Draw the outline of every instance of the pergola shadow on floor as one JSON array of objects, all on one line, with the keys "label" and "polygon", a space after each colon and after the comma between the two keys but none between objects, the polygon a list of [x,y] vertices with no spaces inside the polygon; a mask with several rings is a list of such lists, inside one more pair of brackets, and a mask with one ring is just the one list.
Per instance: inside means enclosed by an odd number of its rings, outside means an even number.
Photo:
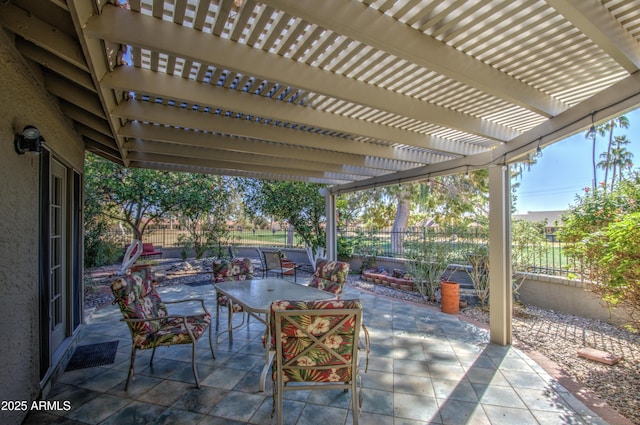
[{"label": "pergola shadow on floor", "polygon": [[[586,407],[527,356],[516,348],[489,344],[487,332],[450,315],[443,314],[431,308],[391,299],[347,288],[345,298],[359,298],[364,306],[364,322],[372,336],[368,372],[363,375],[363,401],[360,423],[368,425],[471,424],[602,424],[607,423]],[[118,424],[149,423],[194,424],[271,424],[272,395],[270,378],[265,392],[258,392],[258,383],[264,360],[261,341],[265,326],[252,318],[248,325],[234,332],[233,344],[222,334],[215,348],[216,360],[212,359],[206,341],[200,341],[197,356],[198,367],[202,388],[195,387],[191,370],[189,345],[158,348],[153,367],[148,366],[150,352],[140,352],[136,361],[136,379],[131,382],[128,392],[124,392],[131,342],[128,330],[116,306],[110,306],[96,311],[77,341],[80,345],[119,340],[114,364],[63,372],[53,384],[48,400],[70,403],[71,410],[31,411],[24,424]],[[337,390],[316,392],[305,391],[285,393],[285,424],[351,424],[353,412],[349,407],[350,393]],[[204,297],[211,311],[215,311],[213,291],[209,283],[198,286],[178,285],[159,288],[163,300]]]}]

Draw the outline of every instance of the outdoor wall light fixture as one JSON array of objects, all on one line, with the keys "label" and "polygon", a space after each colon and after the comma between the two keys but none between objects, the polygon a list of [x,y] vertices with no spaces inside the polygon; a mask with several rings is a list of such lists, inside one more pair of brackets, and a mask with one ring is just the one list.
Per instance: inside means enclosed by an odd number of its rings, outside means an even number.
[{"label": "outdoor wall light fixture", "polygon": [[45,140],[40,134],[39,130],[35,126],[28,125],[24,127],[22,134],[16,134],[14,140],[14,146],[17,154],[21,155],[27,152],[32,152],[35,154],[39,154],[41,150],[41,147]]}]

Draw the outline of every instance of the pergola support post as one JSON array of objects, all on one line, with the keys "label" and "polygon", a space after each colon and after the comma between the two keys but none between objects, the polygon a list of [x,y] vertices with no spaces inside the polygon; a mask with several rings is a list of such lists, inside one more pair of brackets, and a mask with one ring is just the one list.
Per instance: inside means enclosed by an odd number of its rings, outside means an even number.
[{"label": "pergola support post", "polygon": [[490,206],[489,219],[489,260],[490,294],[489,298],[490,304],[490,343],[506,346],[512,344],[512,296],[511,273],[511,228],[510,173],[509,166],[505,165],[489,166],[489,202]]},{"label": "pergola support post", "polygon": [[326,260],[337,260],[337,237],[336,208],[335,195],[326,189],[321,189],[321,193],[325,196],[326,202]]}]

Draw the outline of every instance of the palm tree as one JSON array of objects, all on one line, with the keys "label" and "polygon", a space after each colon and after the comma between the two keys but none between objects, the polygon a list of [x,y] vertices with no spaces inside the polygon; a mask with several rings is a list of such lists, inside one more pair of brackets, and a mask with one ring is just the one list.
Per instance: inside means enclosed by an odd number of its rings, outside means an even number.
[{"label": "palm tree", "polygon": [[[608,172],[611,166],[610,156],[614,139],[613,136],[613,132],[616,127],[624,128],[628,128],[629,124],[629,120],[626,116],[622,115],[603,124],[596,126],[592,126],[585,134],[585,138],[592,140],[592,158],[593,178],[592,183],[593,189],[593,193],[595,193],[597,184],[597,168],[599,167],[605,169],[604,185],[606,189],[608,177]],[[599,163],[596,163],[596,135],[605,136],[608,131],[609,137],[607,151],[601,155],[602,159]]]},{"label": "palm tree", "polygon": [[624,171],[629,170],[633,167],[633,155],[625,146],[631,142],[625,135],[615,137],[616,146],[612,148],[610,160],[612,163],[613,170],[612,181],[612,188],[616,179],[616,170],[618,170],[618,182],[622,182]]},{"label": "palm tree", "polygon": [[594,195],[596,191],[597,179],[597,174],[596,176],[597,169],[596,158],[595,154],[596,146],[596,136],[599,131],[603,134],[601,128],[593,126],[585,133],[585,138],[592,141],[592,168],[593,172],[592,187],[593,191],[592,192]]},{"label": "palm tree", "polygon": [[605,170],[605,175],[607,175],[609,170],[611,170],[611,182],[609,183],[605,177],[605,188],[608,187],[612,189],[616,182],[616,177],[618,178],[618,182],[622,180],[624,171],[630,169],[633,165],[633,154],[624,147],[630,143],[625,134],[621,136],[615,136],[614,143],[609,151],[601,153],[600,157],[601,159],[596,166]]},{"label": "palm tree", "polygon": [[[602,129],[601,135],[604,135],[607,131],[609,135],[605,163],[608,165],[604,168],[605,172],[604,179],[605,187],[606,189],[608,178],[608,173],[610,169],[614,167],[614,166],[611,160],[611,152],[613,147],[614,139],[613,132],[616,127],[627,129],[629,126],[629,119],[625,115],[621,115],[621,116],[614,118],[607,122],[601,125]],[[613,186],[614,176],[611,186]]]}]

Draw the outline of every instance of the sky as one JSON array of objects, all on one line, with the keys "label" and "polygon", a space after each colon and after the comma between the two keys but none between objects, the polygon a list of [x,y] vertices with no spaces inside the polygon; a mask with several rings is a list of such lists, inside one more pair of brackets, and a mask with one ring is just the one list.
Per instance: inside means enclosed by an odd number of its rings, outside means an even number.
[{"label": "sky", "polygon": [[[575,204],[576,194],[584,194],[584,188],[591,187],[593,175],[592,165],[592,143],[584,137],[584,131],[544,148],[542,157],[538,159],[537,163],[531,166],[530,171],[525,170],[520,181],[520,186],[517,190],[516,209],[519,214],[535,211],[566,210],[571,204]],[[626,148],[634,154],[634,164],[640,164],[640,108],[625,114],[631,123],[628,129],[615,129],[614,135],[626,135],[631,142]],[[596,161],[600,161],[599,154],[606,151],[608,137],[598,136],[596,140]],[[598,181],[602,181],[604,176],[604,170],[598,169]]]}]

